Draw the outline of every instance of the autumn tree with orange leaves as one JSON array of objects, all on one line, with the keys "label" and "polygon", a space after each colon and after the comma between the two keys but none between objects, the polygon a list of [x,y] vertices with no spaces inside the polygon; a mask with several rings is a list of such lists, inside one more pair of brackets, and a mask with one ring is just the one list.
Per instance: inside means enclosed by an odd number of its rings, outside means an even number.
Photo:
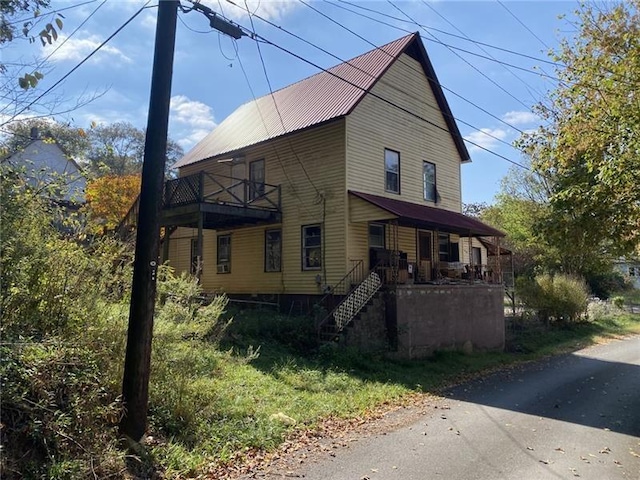
[{"label": "autumn tree with orange leaves", "polygon": [[101,177],[89,182],[86,189],[86,196],[88,204],[88,211],[95,224],[108,229],[114,229],[124,217],[140,192],[141,179],[139,174],[133,174],[124,176],[110,175]]}]

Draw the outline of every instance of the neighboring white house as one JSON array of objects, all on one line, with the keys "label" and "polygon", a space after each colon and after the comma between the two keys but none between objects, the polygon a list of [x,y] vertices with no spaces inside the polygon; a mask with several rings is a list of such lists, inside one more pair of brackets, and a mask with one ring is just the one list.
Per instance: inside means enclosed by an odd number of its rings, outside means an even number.
[{"label": "neighboring white house", "polygon": [[77,164],[53,138],[40,138],[35,127],[31,132],[31,142],[22,149],[12,154],[3,160],[15,166],[26,168],[26,174],[30,182],[35,185],[45,185],[59,180],[64,186],[60,200],[73,203],[83,203],[85,199],[86,180],[81,169]]},{"label": "neighboring white house", "polygon": [[640,260],[636,260],[631,258],[620,258],[615,265],[616,270],[620,272],[623,276],[629,280],[636,289],[640,289]]}]

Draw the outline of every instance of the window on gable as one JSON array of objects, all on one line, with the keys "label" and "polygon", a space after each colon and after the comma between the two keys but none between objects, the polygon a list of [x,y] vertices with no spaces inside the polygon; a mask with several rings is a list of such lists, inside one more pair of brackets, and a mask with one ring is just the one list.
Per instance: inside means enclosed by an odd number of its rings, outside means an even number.
[{"label": "window on gable", "polygon": [[281,261],[282,251],[281,247],[282,243],[281,241],[282,237],[280,229],[265,230],[265,272],[281,272]]},{"label": "window on gable", "polygon": [[265,163],[264,159],[251,162],[249,166],[249,200],[254,200],[264,195],[265,189]]},{"label": "window on gable", "polygon": [[436,168],[435,164],[424,161],[423,164],[423,179],[424,199],[428,201],[435,202],[437,201],[436,180]]},{"label": "window on gable", "polygon": [[320,225],[302,226],[302,270],[316,270],[322,268],[322,233]]},{"label": "window on gable", "polygon": [[231,235],[219,235],[217,238],[217,273],[230,273],[231,253]]},{"label": "window on gable", "polygon": [[385,149],[385,190],[389,192],[400,193],[400,153],[389,149]]}]

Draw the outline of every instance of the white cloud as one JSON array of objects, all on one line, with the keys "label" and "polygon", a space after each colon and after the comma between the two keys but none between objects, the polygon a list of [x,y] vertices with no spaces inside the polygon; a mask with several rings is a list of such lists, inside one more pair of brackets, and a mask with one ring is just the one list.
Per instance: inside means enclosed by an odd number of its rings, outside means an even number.
[{"label": "white cloud", "polygon": [[[247,7],[252,14],[256,14],[269,20],[279,20],[299,6],[298,0],[246,0]],[[224,10],[224,15],[235,20],[243,20],[247,18],[248,14],[244,6],[244,1],[236,2],[237,7],[228,3],[224,2],[223,6]],[[202,2],[211,8],[216,12],[220,12],[220,7],[218,2],[214,0],[206,0]]]},{"label": "white cloud", "polygon": [[190,148],[212,131],[216,126],[212,109],[204,103],[190,99],[184,95],[176,95],[171,98],[170,111],[170,117],[172,137],[186,149]]},{"label": "white cloud", "polygon": [[[56,45],[61,45],[51,56],[50,60],[54,62],[69,61],[80,61],[84,59],[102,43],[103,39],[95,35],[90,35],[83,38],[74,37],[70,38],[61,35],[58,40]],[[131,59],[119,49],[111,45],[106,44],[92,58],[90,61],[96,62],[100,62],[109,60],[112,67],[114,58],[126,63],[132,63]],[[48,54],[47,49],[52,48],[58,48],[54,45],[44,47],[44,54]],[[66,43],[62,44],[66,39]]]},{"label": "white cloud", "polygon": [[540,121],[540,118],[535,114],[529,111],[510,111],[501,116],[504,121],[513,125],[528,125]]},{"label": "white cloud", "polygon": [[153,12],[147,11],[142,18],[141,25],[143,28],[151,30],[155,30],[157,22],[157,16],[155,12]]},{"label": "white cloud", "polygon": [[507,137],[509,133],[508,129],[497,128],[493,129],[489,128],[481,128],[480,130],[476,130],[463,138],[466,140],[474,143],[469,145],[469,152],[475,152],[482,151],[482,146],[486,149],[491,149]]}]

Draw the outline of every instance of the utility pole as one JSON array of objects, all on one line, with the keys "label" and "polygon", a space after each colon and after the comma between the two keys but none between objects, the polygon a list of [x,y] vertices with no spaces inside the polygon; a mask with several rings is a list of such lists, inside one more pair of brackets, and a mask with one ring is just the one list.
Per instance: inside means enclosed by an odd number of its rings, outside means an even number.
[{"label": "utility pole", "polygon": [[[145,143],[132,285],[127,342],[122,391],[125,412],[120,424],[120,433],[137,442],[143,437],[147,426],[148,398],[155,299],[160,237],[160,217],[162,209],[168,126],[176,31],[178,0],[159,0],[150,100]],[[189,9],[181,8],[184,13],[195,10],[205,15],[213,28],[236,39],[246,35],[240,26],[227,21],[209,8],[193,0],[189,0],[193,6]]]},{"label": "utility pole", "polygon": [[122,391],[125,413],[120,423],[120,432],[136,442],[140,440],[146,431],[147,423],[148,397],[154,310],[155,306],[157,269],[159,260],[160,216],[162,206],[169,112],[175,42],[178,0],[159,0],[149,109],[145,142],[135,254],[127,342]]}]

